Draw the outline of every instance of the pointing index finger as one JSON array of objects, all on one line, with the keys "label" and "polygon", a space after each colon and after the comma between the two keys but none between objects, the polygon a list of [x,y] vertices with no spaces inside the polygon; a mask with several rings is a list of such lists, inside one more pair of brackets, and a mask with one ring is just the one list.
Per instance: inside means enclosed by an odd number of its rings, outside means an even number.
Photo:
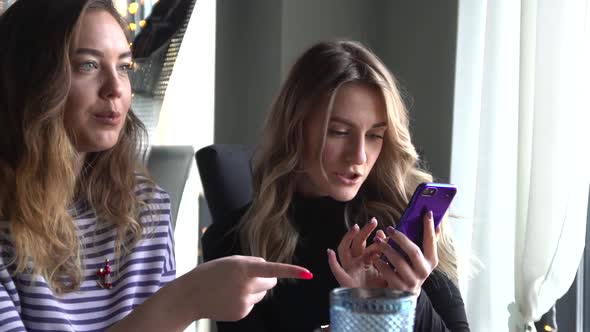
[{"label": "pointing index finger", "polygon": [[278,278],[312,279],[313,275],[310,271],[302,267],[294,265],[281,263],[267,262],[253,262],[248,266],[247,273],[249,277]]}]

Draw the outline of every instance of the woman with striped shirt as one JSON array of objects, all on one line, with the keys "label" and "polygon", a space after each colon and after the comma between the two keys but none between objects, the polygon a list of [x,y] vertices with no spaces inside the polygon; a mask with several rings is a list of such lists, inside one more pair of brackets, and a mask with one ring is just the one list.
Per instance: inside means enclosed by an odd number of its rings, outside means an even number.
[{"label": "woman with striped shirt", "polygon": [[145,129],[130,109],[131,91],[128,73],[132,68],[132,60],[122,21],[109,0],[18,0],[0,18],[0,175],[0,331],[179,331],[196,319],[236,320],[246,316],[252,308],[276,282],[276,277],[311,278],[310,271],[297,266],[265,262],[262,258],[234,256],[206,263],[175,280],[174,242],[170,222],[170,198],[146,174],[136,158]]}]

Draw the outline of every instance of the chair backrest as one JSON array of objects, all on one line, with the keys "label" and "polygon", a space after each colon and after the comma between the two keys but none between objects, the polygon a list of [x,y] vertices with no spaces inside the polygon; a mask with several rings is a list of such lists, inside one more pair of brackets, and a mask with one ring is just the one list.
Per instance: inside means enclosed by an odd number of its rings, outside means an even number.
[{"label": "chair backrest", "polygon": [[151,146],[147,161],[147,168],[151,175],[159,186],[166,190],[170,194],[171,202],[172,225],[175,226],[179,208],[186,182],[189,175],[193,160],[194,150],[192,146]]},{"label": "chair backrest", "polygon": [[205,196],[213,222],[225,217],[229,213],[243,207],[251,201],[252,197],[251,168],[250,162],[254,151],[254,147],[250,145],[238,144],[213,144],[197,151],[195,156]]}]

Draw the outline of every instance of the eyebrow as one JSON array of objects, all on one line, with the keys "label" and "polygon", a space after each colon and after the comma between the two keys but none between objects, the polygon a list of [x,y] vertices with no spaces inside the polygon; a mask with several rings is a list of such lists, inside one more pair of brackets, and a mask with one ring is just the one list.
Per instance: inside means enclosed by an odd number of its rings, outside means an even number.
[{"label": "eyebrow", "polygon": [[[98,57],[104,57],[104,53],[98,50],[90,48],[77,48],[75,52],[75,54],[89,54]],[[127,52],[122,53],[119,55],[119,59],[125,58],[132,57],[132,55],[131,51],[127,51]]]},{"label": "eyebrow", "polygon": [[[330,122],[338,122],[342,123],[351,127],[355,127],[355,124],[342,118],[335,116],[334,116],[330,118]],[[373,125],[372,128],[378,128],[387,127],[387,123],[385,122],[380,122]]]}]

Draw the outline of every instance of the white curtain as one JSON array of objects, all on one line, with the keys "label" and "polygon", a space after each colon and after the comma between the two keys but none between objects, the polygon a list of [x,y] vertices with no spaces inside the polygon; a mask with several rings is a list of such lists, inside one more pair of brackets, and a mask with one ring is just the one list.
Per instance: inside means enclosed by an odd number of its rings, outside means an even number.
[{"label": "white curtain", "polygon": [[473,278],[461,282],[472,331],[523,331],[548,310],[569,288],[573,281],[583,253],[590,177],[590,27],[590,0],[466,0],[459,2],[459,16],[451,179],[460,189],[453,207],[454,213],[461,217],[454,222],[462,249],[478,258],[484,266]]}]

